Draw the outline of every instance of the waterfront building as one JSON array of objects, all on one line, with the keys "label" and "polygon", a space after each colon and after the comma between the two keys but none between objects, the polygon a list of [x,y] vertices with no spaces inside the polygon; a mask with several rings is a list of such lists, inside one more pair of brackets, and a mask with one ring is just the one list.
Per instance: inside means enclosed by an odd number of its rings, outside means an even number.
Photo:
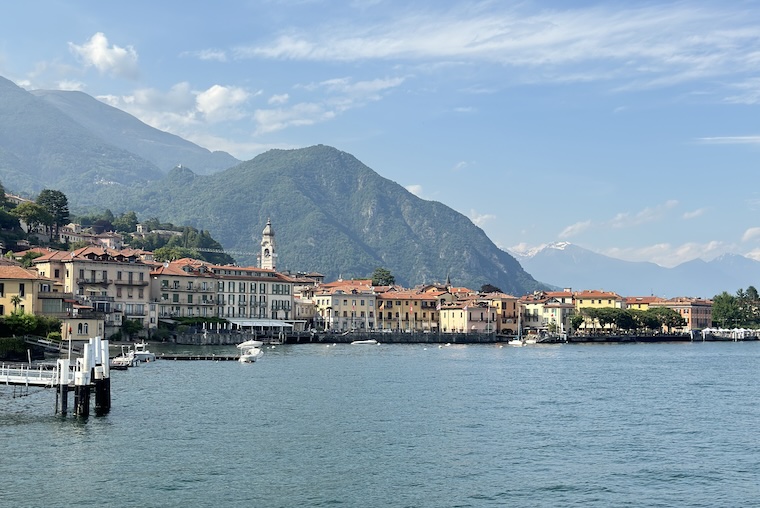
[{"label": "waterfront building", "polygon": [[337,281],[320,285],[314,289],[313,298],[315,305],[315,318],[317,322],[317,328],[338,331],[367,331],[376,329],[376,301],[377,295],[370,279],[351,280],[345,281],[341,279]]},{"label": "waterfront building", "polygon": [[132,249],[115,250],[97,246],[88,246],[71,252],[63,251],[52,251],[32,261],[41,275],[49,277],[62,285],[64,293],[73,293],[77,301],[96,312],[104,313],[104,329],[89,331],[93,335],[107,336],[119,332],[124,320],[134,320],[146,327],[156,328],[157,323],[149,323],[150,275],[153,265],[142,261],[140,252]]},{"label": "waterfront building", "polygon": [[442,305],[439,311],[440,323],[440,329],[442,333],[493,333],[496,319],[496,309],[489,302],[477,298],[473,298],[468,300],[460,299],[453,302]]},{"label": "waterfront building", "polygon": [[0,315],[5,316],[17,311],[29,314],[41,313],[42,303],[39,299],[39,293],[51,293],[54,281],[41,275],[35,270],[27,269],[15,264],[8,264],[2,263],[0,267]]},{"label": "waterfront building", "polygon": [[517,329],[519,318],[520,307],[518,298],[513,296],[502,293],[485,293],[482,298],[487,301],[495,313],[494,331],[497,333],[510,335],[517,334]]},{"label": "waterfront building", "polygon": [[151,272],[150,297],[152,304],[157,306],[157,319],[165,320],[177,317],[198,317],[209,318],[217,315],[216,300],[217,285],[215,277],[206,263],[194,259],[185,258],[157,265]]},{"label": "waterfront building", "polygon": [[391,330],[407,332],[421,332],[426,333],[437,332],[439,328],[439,308],[442,302],[441,295],[446,293],[439,291],[427,291],[423,292],[392,287],[377,294],[378,328],[384,330]]},{"label": "waterfront building", "polygon": [[670,332],[686,332],[696,330],[701,330],[712,326],[712,301],[699,298],[677,297],[670,299],[662,299],[650,304],[650,308],[661,307],[670,308],[679,314],[685,320],[685,325],[681,327],[671,330],[664,330]]},{"label": "waterfront building", "polygon": [[573,302],[575,306],[575,313],[583,315],[587,317],[581,325],[580,329],[585,331],[592,330],[611,330],[614,325],[608,322],[603,328],[597,318],[590,318],[587,311],[591,311],[606,308],[625,308],[625,299],[616,293],[600,290],[583,290],[573,293]]},{"label": "waterfront building", "polygon": [[209,265],[210,270],[217,282],[217,316],[224,318],[256,319],[289,321],[293,319],[293,294],[292,290],[293,284],[286,276],[279,274],[272,269],[266,269],[251,267],[240,267],[229,265]]},{"label": "waterfront building", "polygon": [[628,309],[644,311],[648,310],[652,304],[663,301],[664,299],[660,297],[654,296],[630,296],[628,297],[624,297],[624,308]]},{"label": "waterfront building", "polygon": [[538,332],[545,331],[556,333],[562,333],[567,331],[571,328],[570,320],[576,311],[573,293],[568,289],[561,291],[537,291],[532,294],[521,297],[519,303],[522,313],[521,318],[522,328]]}]

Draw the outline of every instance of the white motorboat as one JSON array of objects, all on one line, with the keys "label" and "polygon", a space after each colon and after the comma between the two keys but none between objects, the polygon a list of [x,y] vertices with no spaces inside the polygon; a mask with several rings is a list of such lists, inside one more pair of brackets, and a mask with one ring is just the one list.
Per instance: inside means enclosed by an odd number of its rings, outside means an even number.
[{"label": "white motorboat", "polygon": [[369,339],[367,340],[360,340],[352,341],[351,344],[354,345],[375,345],[380,343],[377,340],[373,339]]},{"label": "white motorboat", "polygon": [[155,361],[156,357],[154,353],[150,352],[147,348],[147,343],[143,342],[134,344],[134,349],[129,351],[127,357],[132,359],[136,362],[148,362]]},{"label": "white motorboat", "polygon": [[237,346],[241,351],[239,362],[244,363],[252,363],[263,356],[263,352],[261,348],[264,342],[255,340],[249,340],[237,345]]},{"label": "white motorboat", "polygon": [[263,356],[263,351],[258,348],[253,347],[242,350],[239,358],[239,362],[244,363],[252,363]]},{"label": "white motorboat", "polygon": [[511,346],[515,346],[520,347],[526,344],[525,343],[521,338],[517,338],[510,340],[507,344]]}]

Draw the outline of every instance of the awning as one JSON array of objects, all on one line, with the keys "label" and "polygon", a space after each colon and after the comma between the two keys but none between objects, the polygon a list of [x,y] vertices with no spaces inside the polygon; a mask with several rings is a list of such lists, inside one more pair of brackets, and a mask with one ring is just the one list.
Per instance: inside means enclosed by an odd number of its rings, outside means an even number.
[{"label": "awning", "polygon": [[286,327],[293,328],[292,324],[283,321],[266,319],[237,318],[227,318],[227,321],[239,327],[270,327],[277,328]]}]

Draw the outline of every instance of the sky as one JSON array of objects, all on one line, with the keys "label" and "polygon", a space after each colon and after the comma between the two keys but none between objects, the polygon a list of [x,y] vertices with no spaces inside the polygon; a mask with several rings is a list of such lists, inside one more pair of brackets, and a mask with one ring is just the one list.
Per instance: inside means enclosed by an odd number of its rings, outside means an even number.
[{"label": "sky", "polygon": [[326,144],[348,152],[382,176],[401,185],[422,199],[438,201],[470,217],[501,249],[523,251],[554,242],[569,242],[599,253],[631,261],[650,261],[668,267],[696,258],[709,260],[727,252],[760,258],[760,0],[706,1],[511,1],[283,0],[106,2],[39,0],[3,3],[0,18],[0,75],[27,89],[80,90],[159,128],[213,150],[224,150],[244,161],[272,148],[286,149]]}]

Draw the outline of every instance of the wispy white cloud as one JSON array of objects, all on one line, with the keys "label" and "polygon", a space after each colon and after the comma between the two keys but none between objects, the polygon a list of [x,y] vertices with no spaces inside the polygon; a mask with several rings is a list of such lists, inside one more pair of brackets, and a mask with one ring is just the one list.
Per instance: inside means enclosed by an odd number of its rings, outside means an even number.
[{"label": "wispy white cloud", "polygon": [[569,226],[562,230],[558,236],[562,239],[567,239],[582,233],[592,227],[592,220],[585,221],[577,222]]},{"label": "wispy white cloud", "polygon": [[614,228],[624,228],[636,226],[646,223],[657,221],[663,219],[666,213],[678,205],[678,201],[674,200],[669,200],[664,203],[653,207],[648,207],[638,212],[633,214],[626,212],[617,214],[613,219],[609,221],[609,225]]},{"label": "wispy white cloud", "polygon": [[649,261],[665,267],[673,267],[685,262],[700,258],[707,260],[732,251],[736,246],[719,241],[710,241],[705,243],[689,242],[678,245],[663,243],[639,247],[623,248],[611,248],[601,251],[607,256],[630,261]]},{"label": "wispy white cloud", "polygon": [[185,52],[180,56],[189,56],[194,57],[200,60],[207,61],[213,61],[224,62],[228,61],[228,57],[226,51],[218,49],[206,49],[198,51],[190,52]]},{"label": "wispy white cloud", "polygon": [[62,80],[57,83],[57,90],[76,91],[81,91],[85,89],[85,85],[83,82],[76,80]]},{"label": "wispy white cloud", "polygon": [[[377,101],[381,99],[385,93],[401,85],[405,79],[400,77],[357,81],[351,78],[344,77],[296,86],[296,88],[321,94],[317,100],[311,101],[303,101],[288,107],[281,107],[269,109],[259,109],[254,112],[253,117],[256,123],[255,134],[260,135],[274,132],[291,127],[308,126],[330,120],[348,110],[361,107],[370,102]],[[273,103],[270,99],[270,105],[283,105],[290,96],[285,94],[278,97]]]},{"label": "wispy white cloud", "polygon": [[732,136],[708,137],[698,138],[699,142],[707,144],[760,144],[760,135],[749,135],[745,136]]},{"label": "wispy white cloud", "polygon": [[753,239],[758,238],[760,237],[760,227],[751,227],[753,228],[748,228],[744,233],[741,240],[743,242],[747,242]]},{"label": "wispy white cloud", "polygon": [[621,80],[628,87],[660,87],[697,79],[757,71],[760,67],[757,52],[746,49],[756,47],[760,37],[758,18],[750,7],[729,9],[679,2],[651,4],[623,9],[611,5],[532,11],[530,3],[506,5],[492,2],[458,5],[455,9],[396,12],[387,18],[369,25],[337,19],[334,24],[288,29],[269,42],[234,48],[236,58],[256,58],[337,62],[369,60],[404,61],[419,63],[461,61],[498,64],[525,71],[512,74],[512,79],[574,82],[593,80]]},{"label": "wispy white cloud", "polygon": [[100,73],[131,79],[136,79],[139,73],[137,64],[138,58],[137,52],[132,46],[122,47],[115,45],[109,45],[108,39],[102,32],[98,32],[83,44],[79,45],[69,42],[69,48],[82,62],[87,67],[95,67]]},{"label": "wispy white cloud", "polygon": [[469,215],[470,220],[477,226],[482,228],[488,222],[496,219],[496,215],[484,213],[480,213],[473,209],[471,209]]},{"label": "wispy white cloud", "polygon": [[473,164],[472,162],[464,161],[459,161],[453,166],[452,171],[456,172],[461,171],[469,167]]},{"label": "wispy white cloud", "polygon": [[279,105],[286,104],[289,100],[289,94],[285,93],[286,94],[280,94],[274,95],[269,98],[267,102],[271,105]]},{"label": "wispy white cloud", "polygon": [[300,126],[307,126],[326,121],[335,117],[337,113],[326,108],[323,104],[302,102],[287,108],[259,109],[254,112],[253,118],[257,125],[255,132],[256,135],[260,135],[275,132],[289,127]]},{"label": "wispy white cloud", "polygon": [[697,218],[704,215],[708,209],[704,208],[700,208],[692,211],[690,211],[683,213],[682,218],[685,220],[689,220]]},{"label": "wispy white cloud", "polygon": [[421,185],[417,184],[413,184],[405,186],[406,190],[418,197],[422,198],[422,191],[423,189]]}]

